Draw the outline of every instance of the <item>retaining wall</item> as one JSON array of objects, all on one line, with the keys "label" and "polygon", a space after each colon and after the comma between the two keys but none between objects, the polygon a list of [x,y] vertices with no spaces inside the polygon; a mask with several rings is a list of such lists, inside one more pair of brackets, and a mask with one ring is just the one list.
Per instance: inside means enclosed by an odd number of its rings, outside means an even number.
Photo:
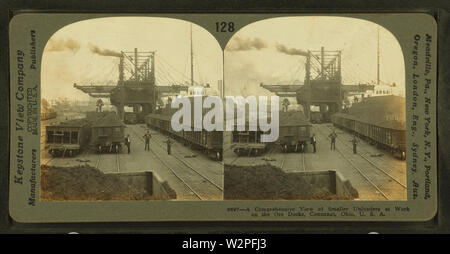
[{"label": "retaining wall", "polygon": [[123,173],[107,173],[109,174],[113,174],[117,176],[126,183],[134,189],[139,192],[145,192],[149,194],[154,198],[158,200],[166,200],[176,198],[170,196],[169,192],[164,185],[162,180],[158,175],[151,171],[147,171],[145,172]]},{"label": "retaining wall", "polygon": [[328,171],[294,172],[288,173],[304,179],[308,183],[312,185],[317,188],[321,188],[325,189],[331,193],[336,195],[339,198],[347,198],[354,199],[359,197],[358,193],[356,189],[354,189],[349,180],[345,179],[341,174],[333,170],[328,170]]}]

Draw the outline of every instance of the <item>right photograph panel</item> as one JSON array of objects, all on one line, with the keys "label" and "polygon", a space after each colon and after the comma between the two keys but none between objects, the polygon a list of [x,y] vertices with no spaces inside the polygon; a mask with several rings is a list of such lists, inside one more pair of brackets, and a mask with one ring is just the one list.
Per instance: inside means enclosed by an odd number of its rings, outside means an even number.
[{"label": "right photograph panel", "polygon": [[[318,16],[273,18],[257,22],[241,28],[229,41],[224,51],[224,95],[234,103],[234,114],[229,114],[230,108],[227,104],[226,129],[224,133],[224,200],[407,200],[406,184],[405,89],[405,69],[402,49],[393,34],[376,23],[354,18]],[[267,115],[260,113],[266,111]]]}]

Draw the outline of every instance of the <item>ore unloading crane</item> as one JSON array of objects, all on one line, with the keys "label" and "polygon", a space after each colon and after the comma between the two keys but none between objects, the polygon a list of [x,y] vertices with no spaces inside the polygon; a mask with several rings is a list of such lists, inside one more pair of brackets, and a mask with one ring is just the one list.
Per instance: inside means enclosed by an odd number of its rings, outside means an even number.
[{"label": "ore unloading crane", "polygon": [[297,103],[302,105],[306,116],[310,120],[311,110],[311,106],[318,106],[324,120],[331,121],[331,115],[340,111],[345,97],[352,93],[359,93],[364,92],[369,89],[373,90],[373,86],[364,84],[352,85],[343,85],[341,73],[341,51],[325,51],[323,46],[320,51],[302,51],[298,50],[296,55],[300,55],[306,57],[305,70],[305,79],[303,85],[267,85],[260,83],[262,87],[276,94],[281,97],[293,97],[297,99]]},{"label": "ore unloading crane", "polygon": [[133,111],[142,115],[146,115],[155,111],[158,99],[165,95],[174,95],[178,94],[182,91],[187,91],[188,86],[180,85],[160,86],[156,84],[155,73],[155,51],[140,52],[135,48],[134,52],[122,52],[114,54],[115,57],[119,57],[119,78],[117,84],[113,86],[97,85],[80,85],[74,84],[74,87],[86,93],[95,98],[109,98],[112,105],[116,107],[119,115],[122,120],[124,119],[124,107],[127,106],[133,107]]}]

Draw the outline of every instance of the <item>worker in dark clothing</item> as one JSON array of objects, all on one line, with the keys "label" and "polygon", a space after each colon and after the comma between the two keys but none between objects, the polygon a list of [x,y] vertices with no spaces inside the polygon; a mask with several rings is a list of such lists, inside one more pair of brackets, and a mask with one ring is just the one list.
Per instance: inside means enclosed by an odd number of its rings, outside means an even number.
[{"label": "worker in dark clothing", "polygon": [[331,143],[331,150],[335,150],[335,143],[337,136],[337,135],[334,130],[333,131],[329,136]]},{"label": "worker in dark clothing", "polygon": [[357,152],[357,147],[358,141],[356,137],[356,135],[354,135],[352,140],[351,141],[353,145],[353,153],[356,154]]},{"label": "worker in dark clothing", "polygon": [[131,147],[131,142],[129,134],[128,134],[125,139],[125,145],[127,146],[128,150],[128,155],[130,152],[130,148],[131,150],[130,145]]},{"label": "worker in dark clothing", "polygon": [[314,153],[316,153],[316,138],[314,133],[311,137],[311,143],[313,146]]},{"label": "worker in dark clothing", "polygon": [[172,142],[169,136],[168,137],[168,138],[166,142],[167,144],[167,152],[169,156],[171,153],[171,146]]},{"label": "worker in dark clothing", "polygon": [[149,150],[149,145],[151,137],[151,135],[148,130],[147,133],[143,136],[145,143],[145,150]]}]

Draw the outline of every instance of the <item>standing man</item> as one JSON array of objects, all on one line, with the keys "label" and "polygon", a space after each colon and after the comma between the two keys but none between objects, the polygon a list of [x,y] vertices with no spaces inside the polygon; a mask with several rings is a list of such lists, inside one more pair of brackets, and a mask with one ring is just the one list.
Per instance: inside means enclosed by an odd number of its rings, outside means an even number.
[{"label": "standing man", "polygon": [[167,144],[167,152],[169,156],[171,153],[171,144],[172,142],[169,135],[168,138],[166,142]]},{"label": "standing man", "polygon": [[145,141],[145,150],[149,150],[149,146],[151,135],[147,129],[147,132],[143,137]]},{"label": "standing man", "polygon": [[313,135],[311,137],[311,143],[313,146],[314,153],[316,153],[316,138],[314,132]]},{"label": "standing man", "polygon": [[354,135],[352,141],[351,141],[353,145],[353,153],[356,154],[357,152],[357,145],[358,141],[356,137],[356,135]]},{"label": "standing man", "polygon": [[125,139],[125,145],[126,145],[128,149],[128,153],[129,155],[130,151],[131,142],[129,134],[128,133]]},{"label": "standing man", "polygon": [[329,135],[331,142],[331,150],[335,150],[335,142],[337,137],[337,133],[336,135],[335,130],[333,130],[333,132]]}]

